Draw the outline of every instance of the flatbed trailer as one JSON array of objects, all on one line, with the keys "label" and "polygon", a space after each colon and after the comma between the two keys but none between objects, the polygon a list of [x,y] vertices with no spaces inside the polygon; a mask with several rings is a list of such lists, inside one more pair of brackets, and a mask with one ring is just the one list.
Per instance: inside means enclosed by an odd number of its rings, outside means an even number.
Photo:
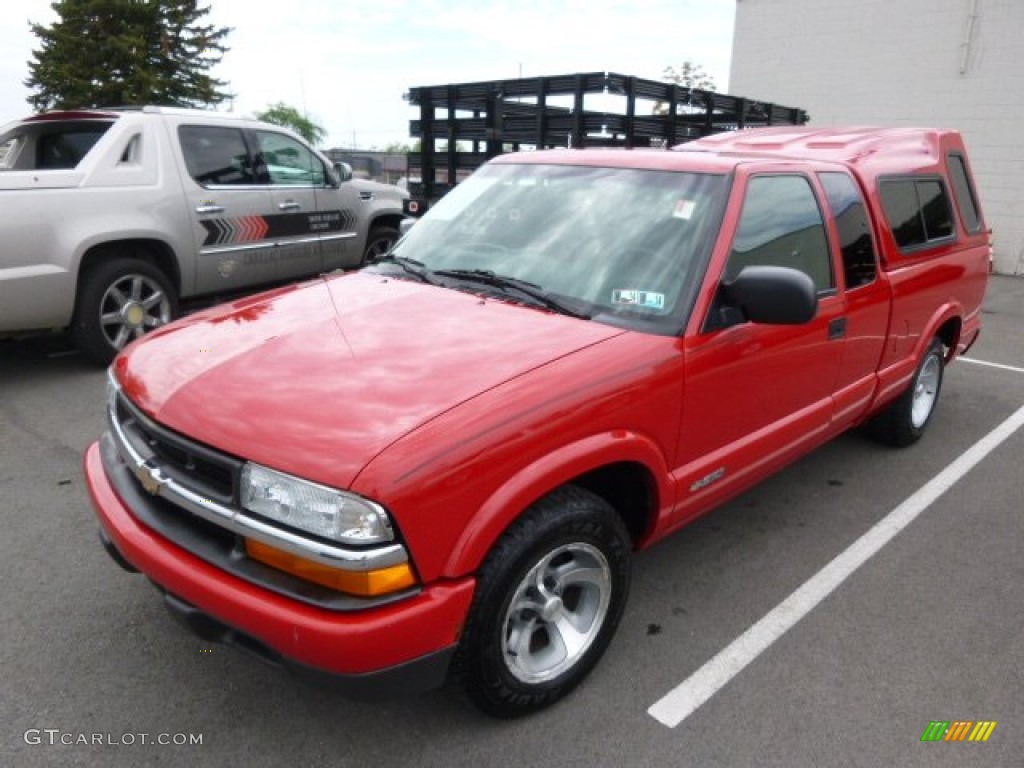
[{"label": "flatbed trailer", "polygon": [[415,87],[406,95],[410,104],[419,108],[419,117],[410,122],[410,135],[418,141],[418,150],[408,153],[409,189],[408,213],[418,215],[486,161],[504,152],[534,149],[608,147],[670,147],[711,134],[754,127],[804,124],[810,119],[804,110],[752,99],[614,73],[596,72]]}]

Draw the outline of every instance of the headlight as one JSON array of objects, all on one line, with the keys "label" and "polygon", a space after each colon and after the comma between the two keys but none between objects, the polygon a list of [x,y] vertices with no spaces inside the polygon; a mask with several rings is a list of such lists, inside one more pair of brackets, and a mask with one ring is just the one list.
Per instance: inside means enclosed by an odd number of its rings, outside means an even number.
[{"label": "headlight", "polygon": [[241,476],[241,505],[250,511],[277,522],[332,540],[352,544],[368,544],[392,541],[394,536],[387,513],[378,505],[355,495],[310,482],[248,462],[243,468]]}]

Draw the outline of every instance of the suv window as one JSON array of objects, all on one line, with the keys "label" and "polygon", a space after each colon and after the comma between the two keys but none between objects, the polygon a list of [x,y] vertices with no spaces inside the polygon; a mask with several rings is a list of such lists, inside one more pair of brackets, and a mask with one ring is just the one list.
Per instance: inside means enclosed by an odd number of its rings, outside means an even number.
[{"label": "suv window", "polygon": [[247,185],[256,183],[251,156],[240,129],[228,127],[184,125],[178,128],[179,139],[188,172],[196,182],[202,185]]},{"label": "suv window", "polygon": [[808,179],[799,175],[755,176],[749,181],[741,215],[725,274],[727,280],[734,279],[746,265],[770,265],[790,267],[804,272],[810,276],[819,292],[826,291],[834,287],[833,276],[822,214]]},{"label": "suv window", "polygon": [[38,137],[36,148],[36,169],[74,169],[105,132],[108,126],[103,126],[43,134]]},{"label": "suv window", "polygon": [[271,184],[297,186],[319,186],[325,184],[327,177],[323,163],[305,146],[286,135],[268,131],[256,131],[260,151]]},{"label": "suv window", "polygon": [[34,122],[17,126],[0,136],[0,168],[23,170],[66,170],[75,168],[113,124],[112,120],[62,120],[58,121]]},{"label": "suv window", "polygon": [[21,147],[24,143],[24,137],[16,135],[7,135],[0,138],[0,170],[12,168]]},{"label": "suv window", "polygon": [[876,274],[876,256],[871,234],[870,224],[862,194],[853,179],[845,173],[833,172],[824,172],[819,174],[839,235],[846,289],[850,290],[874,281]]},{"label": "suv window", "polygon": [[948,169],[953,190],[963,221],[965,229],[972,234],[980,231],[982,227],[981,220],[974,191],[970,181],[964,157],[955,153],[948,155]]},{"label": "suv window", "polygon": [[883,207],[896,243],[903,251],[952,237],[953,225],[949,199],[942,181],[937,178],[883,180],[880,185],[880,195]]}]

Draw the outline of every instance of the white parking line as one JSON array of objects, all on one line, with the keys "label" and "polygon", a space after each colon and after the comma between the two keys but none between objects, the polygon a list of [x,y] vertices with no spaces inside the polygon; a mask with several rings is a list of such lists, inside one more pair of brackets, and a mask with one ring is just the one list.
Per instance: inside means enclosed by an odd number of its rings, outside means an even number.
[{"label": "white parking line", "polygon": [[648,714],[670,728],[674,728],[723,687],[839,586],[862,565],[990,453],[1024,425],[1024,405],[1011,416],[975,444],[901,504],[761,619],[683,682],[648,709]]},{"label": "white parking line", "polygon": [[1003,364],[985,361],[964,357],[960,357],[958,360],[969,363],[982,366],[995,368],[1024,374],[1024,368],[1011,366]]}]

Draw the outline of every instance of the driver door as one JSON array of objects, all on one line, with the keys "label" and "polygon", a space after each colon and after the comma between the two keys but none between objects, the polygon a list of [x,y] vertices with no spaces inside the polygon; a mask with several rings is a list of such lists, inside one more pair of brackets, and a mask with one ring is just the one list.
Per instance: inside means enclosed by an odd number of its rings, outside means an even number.
[{"label": "driver door", "polygon": [[743,488],[814,443],[826,440],[832,413],[832,397],[843,351],[845,322],[843,299],[837,293],[832,260],[817,189],[812,178],[800,172],[744,175],[740,170],[736,193],[742,195],[742,206],[720,282],[730,281],[747,265],[776,265],[799,269],[813,278],[818,294],[818,315],[803,325],[771,325],[722,321],[717,303],[711,306],[700,332],[685,340],[686,369],[685,404],[677,460],[678,522]]}]

